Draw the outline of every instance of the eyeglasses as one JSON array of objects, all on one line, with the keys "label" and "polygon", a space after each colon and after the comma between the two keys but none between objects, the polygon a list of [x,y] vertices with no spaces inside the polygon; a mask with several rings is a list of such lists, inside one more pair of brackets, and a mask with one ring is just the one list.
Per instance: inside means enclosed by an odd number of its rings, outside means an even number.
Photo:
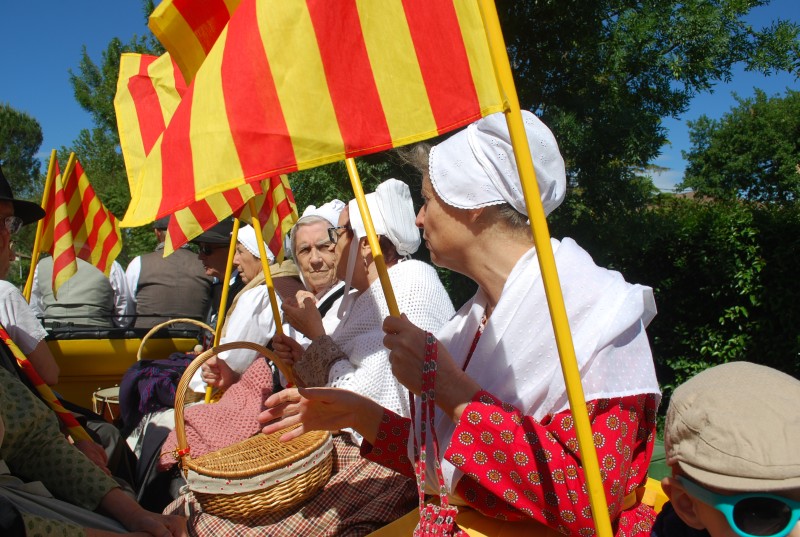
[{"label": "eyeglasses", "polygon": [[333,244],[337,244],[339,237],[345,232],[351,230],[350,222],[346,224],[341,226],[331,227],[328,228],[328,235],[329,239]]},{"label": "eyeglasses", "polygon": [[23,222],[21,218],[17,216],[7,216],[3,218],[4,226],[6,230],[10,235],[14,235],[22,228]]},{"label": "eyeglasses", "polygon": [[800,502],[768,493],[750,493],[734,495],[724,495],[713,492],[686,478],[678,476],[678,480],[688,493],[724,514],[731,528],[739,535],[743,537],[784,537],[793,529],[800,519]]},{"label": "eyeglasses", "polygon": [[223,245],[212,245],[202,243],[204,244],[198,244],[198,250],[200,254],[207,256],[211,255],[215,251],[222,248],[227,247]]}]

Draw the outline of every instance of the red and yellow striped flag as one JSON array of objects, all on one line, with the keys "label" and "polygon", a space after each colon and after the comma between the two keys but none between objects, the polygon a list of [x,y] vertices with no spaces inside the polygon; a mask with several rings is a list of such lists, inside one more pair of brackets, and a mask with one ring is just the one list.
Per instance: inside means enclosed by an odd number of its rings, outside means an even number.
[{"label": "red and yellow striped flag", "polygon": [[241,0],[163,0],[150,16],[148,26],[178,65],[185,81],[190,83],[194,78],[196,73],[239,4]]},{"label": "red and yellow striped flag", "polygon": [[270,177],[339,160],[389,149],[450,131],[503,108],[477,3],[473,0],[330,0],[324,1],[242,0],[201,66],[168,125],[147,158],[122,226],[139,226],[176,211],[206,197]]},{"label": "red and yellow striped flag", "polygon": [[105,207],[96,194],[80,163],[72,154],[63,176],[58,172],[53,182],[40,250],[52,253],[54,260],[54,269],[53,273],[54,291],[65,281],[76,272],[75,257],[83,259],[108,275],[112,264],[122,249],[122,238],[117,219]]},{"label": "red and yellow striped flag", "polygon": [[[53,258],[52,289],[55,297],[61,285],[77,273],[76,253],[73,244],[73,239],[69,216],[67,199],[63,186],[62,176],[58,162],[56,161],[54,175],[48,205],[45,209],[46,213],[41,244],[41,251],[50,253]],[[72,166],[72,161],[67,166],[67,173]]]},{"label": "red and yellow striped flag", "polygon": [[[115,105],[122,149],[130,186],[134,189],[138,173],[158,137],[165,129],[186,90],[178,73],[177,67],[168,54],[159,57],[130,53],[122,54]],[[246,184],[238,188],[212,195],[176,212],[170,222],[165,243],[164,255],[168,255],[220,221],[234,214],[238,214],[251,198],[256,197],[256,206],[261,207],[275,207],[279,216],[267,218],[261,214],[265,236],[273,236],[277,227],[288,230],[297,218],[296,207],[290,189],[287,196],[282,187],[276,190],[277,201],[268,202],[264,195],[274,181],[269,179],[257,183]],[[286,179],[276,178],[277,183],[289,188]],[[283,224],[275,224],[276,219]]]}]

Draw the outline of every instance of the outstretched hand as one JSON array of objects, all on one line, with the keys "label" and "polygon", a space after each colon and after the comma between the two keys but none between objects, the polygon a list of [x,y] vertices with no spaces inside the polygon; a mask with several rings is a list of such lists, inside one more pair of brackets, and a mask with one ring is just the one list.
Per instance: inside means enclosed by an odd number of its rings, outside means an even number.
[{"label": "outstretched hand", "polygon": [[293,388],[283,390],[270,396],[265,402],[266,409],[257,417],[262,426],[262,433],[269,434],[299,424],[299,426],[281,436],[281,441],[288,441],[298,437],[307,432],[317,430],[336,431],[347,428],[356,429],[368,442],[374,442],[384,409],[372,400],[350,391],[337,388]]}]

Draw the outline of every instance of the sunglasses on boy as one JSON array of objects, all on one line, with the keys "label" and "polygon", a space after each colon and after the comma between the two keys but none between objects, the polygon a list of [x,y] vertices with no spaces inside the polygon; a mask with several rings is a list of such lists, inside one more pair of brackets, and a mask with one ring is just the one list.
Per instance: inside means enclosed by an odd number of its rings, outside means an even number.
[{"label": "sunglasses on boy", "polygon": [[678,480],[688,494],[713,507],[724,515],[732,529],[739,535],[743,537],[784,537],[793,529],[800,519],[800,502],[776,495],[765,493],[749,493],[733,495],[726,495],[715,493],[684,477],[678,476]]}]

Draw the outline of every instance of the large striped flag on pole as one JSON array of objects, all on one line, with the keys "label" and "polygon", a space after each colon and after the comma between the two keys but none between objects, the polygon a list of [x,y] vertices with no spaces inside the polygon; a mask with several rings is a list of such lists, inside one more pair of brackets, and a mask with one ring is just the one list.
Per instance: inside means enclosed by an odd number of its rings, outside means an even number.
[{"label": "large striped flag on pole", "polygon": [[178,65],[185,81],[190,83],[194,78],[196,73],[239,4],[241,0],[163,0],[150,16],[148,26]]},{"label": "large striped flag on pole", "polygon": [[464,126],[480,117],[503,109],[477,4],[469,0],[327,0],[242,0],[198,71],[162,136],[156,141],[140,173],[123,226],[141,226],[211,195],[273,176],[415,142]]},{"label": "large striped flag on pole", "polygon": [[80,163],[73,153],[63,175],[56,176],[51,189],[41,245],[41,251],[52,253],[54,260],[54,291],[77,270],[74,259],[78,257],[93,265],[108,275],[112,264],[122,249],[122,238],[117,219],[106,208],[96,194]]},{"label": "large striped flag on pole", "polygon": [[[186,90],[175,64],[168,53],[159,57],[130,53],[122,54],[115,105],[122,149],[131,190],[135,189],[138,173],[158,137],[165,129]],[[255,197],[256,207],[266,210],[259,215],[265,237],[273,237],[270,241],[271,250],[281,259],[282,253],[275,249],[283,241],[275,236],[276,231],[288,231],[297,219],[297,210],[286,178],[275,177],[215,194],[197,201],[173,214],[167,233],[164,254],[168,255],[181,246],[222,220],[234,214],[249,219],[248,200]]]}]

